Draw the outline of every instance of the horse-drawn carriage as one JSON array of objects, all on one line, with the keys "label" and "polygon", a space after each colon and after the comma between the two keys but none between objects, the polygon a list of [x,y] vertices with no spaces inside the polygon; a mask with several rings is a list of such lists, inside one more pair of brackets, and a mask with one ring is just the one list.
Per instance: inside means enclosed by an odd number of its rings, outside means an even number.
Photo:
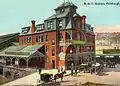
[{"label": "horse-drawn carriage", "polygon": [[41,74],[40,73],[40,78],[37,79],[37,85],[40,84],[45,84],[49,82],[53,82],[54,81],[53,76],[53,74],[45,73]]},{"label": "horse-drawn carriage", "polygon": [[66,72],[67,71],[62,71],[64,72],[58,73],[53,76],[53,74],[46,73],[40,74],[40,78],[38,79],[37,80],[37,85],[41,84],[45,84],[49,82],[52,82],[52,84],[55,80],[55,83],[57,79],[61,78],[61,82],[63,79],[63,77]]}]

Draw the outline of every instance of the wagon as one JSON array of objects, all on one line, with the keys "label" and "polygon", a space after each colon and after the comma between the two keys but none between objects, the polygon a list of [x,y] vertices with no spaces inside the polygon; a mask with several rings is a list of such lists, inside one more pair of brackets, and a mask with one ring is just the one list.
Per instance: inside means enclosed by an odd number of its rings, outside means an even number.
[{"label": "wagon", "polygon": [[53,76],[53,74],[45,73],[41,74],[40,73],[40,78],[37,79],[37,85],[49,83],[47,82],[53,82],[54,81]]}]

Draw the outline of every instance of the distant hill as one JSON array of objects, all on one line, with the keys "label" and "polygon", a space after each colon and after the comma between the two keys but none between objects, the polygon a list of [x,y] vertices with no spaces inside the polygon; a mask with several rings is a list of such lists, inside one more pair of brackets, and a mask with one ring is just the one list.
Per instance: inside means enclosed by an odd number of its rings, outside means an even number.
[{"label": "distant hill", "polygon": [[95,33],[96,35],[96,41],[95,39],[96,47],[96,52],[97,54],[102,53],[104,49],[120,49],[120,32],[115,32],[111,33]]}]

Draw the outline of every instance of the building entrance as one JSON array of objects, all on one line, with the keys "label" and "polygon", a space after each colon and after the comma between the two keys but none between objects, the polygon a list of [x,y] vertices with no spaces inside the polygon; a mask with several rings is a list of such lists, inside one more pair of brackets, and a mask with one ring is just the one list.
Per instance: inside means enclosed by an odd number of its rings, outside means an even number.
[{"label": "building entrance", "polygon": [[55,60],[52,60],[52,68],[55,68]]},{"label": "building entrance", "polygon": [[0,66],[0,75],[3,75],[3,66]]}]

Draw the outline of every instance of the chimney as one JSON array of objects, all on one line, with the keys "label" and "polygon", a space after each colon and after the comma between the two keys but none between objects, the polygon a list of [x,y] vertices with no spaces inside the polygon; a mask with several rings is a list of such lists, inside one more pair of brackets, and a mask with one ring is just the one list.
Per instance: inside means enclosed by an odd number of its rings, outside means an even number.
[{"label": "chimney", "polygon": [[86,16],[84,16],[86,15],[82,16],[82,24],[85,24],[86,22]]},{"label": "chimney", "polygon": [[35,31],[35,21],[33,20],[30,22],[32,23],[31,28],[31,33],[34,33]]}]

